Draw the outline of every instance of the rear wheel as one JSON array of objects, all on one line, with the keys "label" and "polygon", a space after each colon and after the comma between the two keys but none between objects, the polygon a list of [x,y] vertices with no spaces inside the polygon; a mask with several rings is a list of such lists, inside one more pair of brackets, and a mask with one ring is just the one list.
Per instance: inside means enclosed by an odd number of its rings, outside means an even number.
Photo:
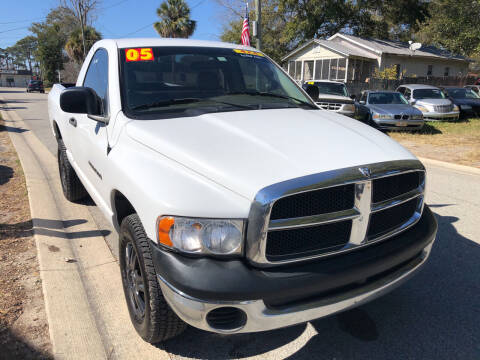
[{"label": "rear wheel", "polygon": [[87,192],[84,187],[70,163],[67,156],[66,149],[65,145],[60,138],[58,141],[58,149],[57,156],[62,189],[65,197],[70,201],[77,201],[82,199],[87,196]]},{"label": "rear wheel", "polygon": [[157,278],[155,269],[153,264],[151,246],[139,218],[135,213],[126,217],[122,222],[120,230],[120,252],[119,257],[123,288],[131,320],[138,334],[146,341],[150,343],[157,343],[174,337],[185,331],[186,325],[171,309],[163,297]]}]

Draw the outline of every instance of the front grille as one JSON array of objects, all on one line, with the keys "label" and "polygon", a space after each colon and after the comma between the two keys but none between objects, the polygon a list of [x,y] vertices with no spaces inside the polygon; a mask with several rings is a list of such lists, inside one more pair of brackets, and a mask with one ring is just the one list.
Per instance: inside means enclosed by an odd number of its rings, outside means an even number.
[{"label": "front grille", "polygon": [[272,231],[268,233],[266,252],[266,256],[269,261],[278,261],[303,256],[316,255],[337,250],[343,247],[348,243],[350,235],[352,222],[350,221],[344,221],[311,227],[298,228],[279,231]]},{"label": "front grille", "polygon": [[418,221],[423,202],[424,182],[424,167],[416,160],[405,160],[399,162],[375,164],[367,167],[371,174],[368,178],[363,175],[364,168],[354,167],[333,172],[310,175],[299,179],[294,179],[265,188],[258,194],[250,212],[249,221],[247,256],[255,264],[264,264],[277,265],[350,251],[386,238],[393,235]]},{"label": "front grille", "polygon": [[342,104],[337,103],[319,102],[316,104],[319,105],[322,109],[326,110],[330,110],[337,111],[341,109]]},{"label": "front grille", "polygon": [[434,111],[436,112],[443,113],[447,113],[452,111],[453,109],[453,105],[435,105],[434,107]]},{"label": "front grille", "polygon": [[309,216],[326,213],[340,211],[353,208],[354,203],[354,184],[340,186],[301,193],[285,197],[278,200],[274,203],[270,217],[273,220]]},{"label": "front grille", "polygon": [[381,178],[373,180],[372,185],[372,201],[375,203],[384,201],[398,196],[408,192],[417,188],[423,181],[423,172],[412,172],[403,174]]},{"label": "front grille", "polygon": [[414,216],[417,209],[419,199],[415,198],[402,204],[374,213],[370,217],[370,222],[366,238],[371,239],[391,231],[401,226]]},{"label": "front grille", "polygon": [[394,119],[398,120],[402,119],[403,120],[407,120],[411,117],[408,115],[394,115]]}]

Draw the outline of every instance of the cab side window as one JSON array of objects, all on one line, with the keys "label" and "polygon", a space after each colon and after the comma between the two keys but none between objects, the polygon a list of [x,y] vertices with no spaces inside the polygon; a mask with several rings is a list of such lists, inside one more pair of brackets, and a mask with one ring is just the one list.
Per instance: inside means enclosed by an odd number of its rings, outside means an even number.
[{"label": "cab side window", "polygon": [[401,87],[399,87],[397,91],[401,93],[403,96],[405,93],[405,88]]},{"label": "cab side window", "polygon": [[84,81],[83,86],[92,88],[98,96],[102,104],[103,115],[109,115],[108,96],[108,52],[104,49],[98,49],[95,53],[91,61],[86,74]]}]

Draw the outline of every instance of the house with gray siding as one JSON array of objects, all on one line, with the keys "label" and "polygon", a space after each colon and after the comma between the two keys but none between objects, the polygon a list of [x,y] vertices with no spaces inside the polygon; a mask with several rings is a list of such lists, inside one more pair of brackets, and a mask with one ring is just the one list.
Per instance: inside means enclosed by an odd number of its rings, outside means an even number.
[{"label": "house with gray siding", "polygon": [[372,76],[375,69],[381,70],[394,66],[399,77],[455,77],[467,75],[469,61],[463,57],[452,54],[444,50],[431,46],[423,46],[416,51],[411,50],[408,43],[359,37],[342,33],[338,33],[325,40],[314,39],[299,47],[286,56],[282,60],[290,75],[298,82],[318,80],[334,80],[347,82],[351,80],[364,81]]}]

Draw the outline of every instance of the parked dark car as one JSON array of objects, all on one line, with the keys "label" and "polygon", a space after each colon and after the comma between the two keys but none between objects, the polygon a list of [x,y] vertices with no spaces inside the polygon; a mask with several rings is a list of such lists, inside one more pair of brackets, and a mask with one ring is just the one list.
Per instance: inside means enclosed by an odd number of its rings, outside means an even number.
[{"label": "parked dark car", "polygon": [[469,89],[476,93],[476,94],[480,96],[480,85],[468,85],[464,86],[464,88]]},{"label": "parked dark car", "polygon": [[29,92],[40,91],[38,92],[43,93],[45,92],[44,89],[43,82],[39,80],[30,80],[27,86],[27,90],[25,91]]},{"label": "parked dark car", "polygon": [[392,130],[414,130],[422,128],[424,124],[422,112],[409,104],[407,100],[399,92],[389,91],[364,91],[359,101],[356,105],[356,118],[359,120],[379,129]]},{"label": "parked dark car", "polygon": [[467,116],[476,116],[480,115],[480,96],[476,92],[471,89],[464,88],[460,87],[442,87],[441,89],[450,100],[456,105],[460,108],[460,116],[466,117]]}]

